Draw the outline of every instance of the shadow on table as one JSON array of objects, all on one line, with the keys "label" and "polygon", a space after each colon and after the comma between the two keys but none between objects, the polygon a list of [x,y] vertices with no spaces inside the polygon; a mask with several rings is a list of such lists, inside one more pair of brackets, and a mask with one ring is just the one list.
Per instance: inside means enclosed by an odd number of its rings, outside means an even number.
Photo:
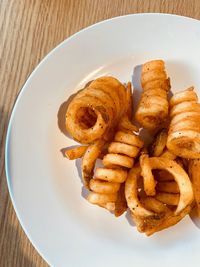
[{"label": "shadow on table", "polygon": [[[0,160],[1,158],[0,167],[0,228],[0,267],[40,267],[38,266],[44,267],[49,266],[39,257],[37,257],[37,253],[32,246],[25,235],[19,223],[16,223],[16,216],[9,196],[6,179],[4,155],[5,141],[8,123],[10,116],[9,112],[5,112],[3,107],[0,107],[0,118],[1,122],[0,143],[2,144],[0,147]],[[27,253],[32,254],[31,259],[29,259],[24,251],[27,249]],[[15,224],[15,225],[10,224],[12,223]]]},{"label": "shadow on table", "polygon": [[[22,229],[20,225],[14,226],[8,223],[8,222],[12,220],[11,215],[13,218],[14,209],[10,206],[12,205],[10,199],[9,199],[4,211],[0,217],[0,249],[1,253],[0,260],[0,266],[4,267],[38,267],[40,266],[45,267],[49,266],[39,257],[37,257],[37,253],[25,236],[25,234]],[[30,260],[24,251],[25,250],[33,255]]]}]

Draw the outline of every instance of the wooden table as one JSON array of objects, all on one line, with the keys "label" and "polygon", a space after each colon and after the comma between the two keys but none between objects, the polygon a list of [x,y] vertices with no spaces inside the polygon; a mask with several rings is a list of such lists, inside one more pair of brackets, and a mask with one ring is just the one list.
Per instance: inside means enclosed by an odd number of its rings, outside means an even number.
[{"label": "wooden table", "polygon": [[200,19],[200,0],[189,0],[1,0],[0,3],[0,267],[27,267],[48,266],[45,262],[39,255],[28,240],[19,223],[11,203],[7,187],[4,166],[4,151],[6,132],[9,118],[13,104],[18,93],[28,76],[45,55],[53,48],[67,37],[87,26],[99,21],[116,16],[133,13],[150,12],[154,12],[173,13]]}]

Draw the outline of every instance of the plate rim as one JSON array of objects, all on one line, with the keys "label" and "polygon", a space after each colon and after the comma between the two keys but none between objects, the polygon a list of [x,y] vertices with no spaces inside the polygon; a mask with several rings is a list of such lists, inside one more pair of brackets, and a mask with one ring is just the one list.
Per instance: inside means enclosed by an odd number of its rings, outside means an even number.
[{"label": "plate rim", "polygon": [[13,187],[12,189],[11,179],[9,176],[8,158],[9,148],[10,133],[13,119],[16,111],[18,103],[23,95],[23,93],[27,90],[27,85],[37,72],[37,71],[54,53],[57,50],[80,34],[85,32],[101,24],[107,23],[112,21],[119,20],[126,17],[136,17],[136,16],[140,17],[144,16],[171,17],[177,17],[177,18],[195,22],[196,23],[200,23],[200,20],[190,17],[176,14],[153,12],[133,13],[124,15],[116,16],[103,20],[97,22],[79,30],[63,40],[59,43],[44,56],[39,63],[38,63],[27,77],[25,81],[19,90],[17,94],[11,109],[9,117],[8,122],[5,141],[4,154],[4,158],[5,162],[4,164],[5,168],[6,180],[9,194],[13,208],[22,229],[29,241],[37,252],[42,258],[49,266],[53,266],[49,260],[46,255],[43,254],[32,239],[31,235],[24,224],[23,219],[22,221],[20,213],[17,208],[17,207],[13,193]]}]

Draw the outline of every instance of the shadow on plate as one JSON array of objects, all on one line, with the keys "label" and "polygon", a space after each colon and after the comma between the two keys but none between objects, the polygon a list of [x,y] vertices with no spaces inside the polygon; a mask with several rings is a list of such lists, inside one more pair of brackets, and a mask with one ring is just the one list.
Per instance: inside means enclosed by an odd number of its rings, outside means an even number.
[{"label": "shadow on plate", "polygon": [[131,227],[135,227],[136,226],[131,216],[131,213],[129,209],[126,211],[126,212],[125,216],[128,222]]},{"label": "shadow on plate", "polygon": [[190,216],[191,219],[194,224],[194,225],[200,229],[200,219],[197,214],[197,209],[195,208],[193,208],[189,216]]},{"label": "shadow on plate", "polygon": [[143,90],[141,84],[141,80],[140,82],[141,77],[142,65],[136,65],[138,66],[134,67],[132,77],[133,93],[133,107],[134,111],[133,109],[134,115],[136,110],[136,109],[140,99],[142,91]]},{"label": "shadow on plate", "polygon": [[82,177],[82,171],[81,169],[82,159],[77,159],[75,162],[76,167],[78,172],[78,175],[83,186],[82,187],[81,192],[81,196],[86,199],[89,191],[87,190],[89,189],[85,188]]},{"label": "shadow on plate", "polygon": [[68,133],[65,125],[66,123],[65,124],[66,119],[66,115],[67,109],[71,101],[76,95],[77,93],[72,95],[64,102],[63,102],[59,108],[57,115],[57,119],[58,127],[63,134],[69,138],[72,139],[70,135]]}]

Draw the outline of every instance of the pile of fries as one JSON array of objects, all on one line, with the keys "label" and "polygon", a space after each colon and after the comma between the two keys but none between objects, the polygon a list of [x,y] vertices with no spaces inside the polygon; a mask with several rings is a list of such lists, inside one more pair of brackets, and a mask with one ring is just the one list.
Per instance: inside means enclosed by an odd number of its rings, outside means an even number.
[{"label": "pile of fries", "polygon": [[[130,81],[125,85],[113,77],[101,77],[93,81],[78,93],[69,104],[66,114],[66,127],[71,136],[82,145],[65,151],[66,157],[71,160],[82,158],[82,174],[84,186],[88,189],[87,201],[106,209],[118,216],[129,210],[139,232],[144,233],[148,236],[176,224],[194,209],[200,218],[200,106],[197,95],[193,87],[175,94],[169,99],[170,81],[165,70],[165,63],[161,60],[153,60],[142,65],[141,82],[143,90],[135,115],[133,113],[133,95]],[[141,127],[145,129],[154,137],[154,142],[145,148],[144,143],[140,136]],[[98,158],[102,160],[102,167],[94,169]],[[133,124],[134,118],[139,127]]]}]

